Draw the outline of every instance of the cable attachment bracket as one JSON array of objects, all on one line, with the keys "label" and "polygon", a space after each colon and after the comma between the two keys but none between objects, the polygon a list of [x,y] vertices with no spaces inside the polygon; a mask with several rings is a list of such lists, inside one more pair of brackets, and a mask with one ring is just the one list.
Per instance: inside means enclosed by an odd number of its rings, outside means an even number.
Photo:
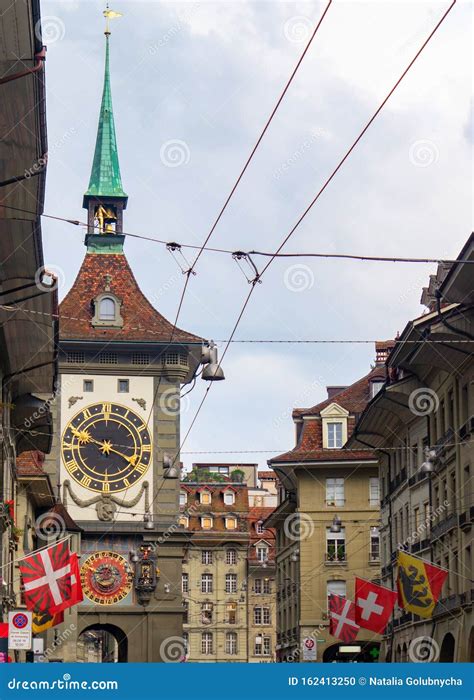
[{"label": "cable attachment bracket", "polygon": [[[236,262],[242,272],[247,280],[248,283],[254,285],[258,283],[261,284],[262,282],[258,269],[250,255],[248,253],[241,251],[236,251],[232,253],[232,257]],[[249,277],[248,272],[241,263],[240,261],[246,262],[248,267],[254,273],[252,277]]]},{"label": "cable attachment bracket", "polygon": [[170,242],[166,244],[166,248],[173,258],[179,267],[183,275],[194,275],[198,274],[194,271],[193,267],[186,258],[182,251],[182,246],[175,242]]}]

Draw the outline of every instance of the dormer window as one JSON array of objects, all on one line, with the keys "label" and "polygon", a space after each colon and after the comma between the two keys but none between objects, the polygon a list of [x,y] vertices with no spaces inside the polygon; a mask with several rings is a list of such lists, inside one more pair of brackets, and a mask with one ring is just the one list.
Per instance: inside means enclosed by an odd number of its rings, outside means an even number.
[{"label": "dormer window", "polygon": [[226,489],[223,493],[223,498],[225,506],[226,505],[233,505],[235,502],[235,495],[234,491],[230,489]]},{"label": "dormer window", "polygon": [[206,505],[210,505],[211,503],[211,492],[207,490],[203,490],[199,492],[200,503]]},{"label": "dormer window", "polygon": [[332,403],[321,411],[322,425],[323,449],[340,449],[347,441],[347,424],[349,415],[348,411],[336,403]]},{"label": "dormer window", "polygon": [[343,443],[342,434],[342,430],[343,426],[342,422],[328,422],[327,429],[327,435],[328,441],[327,448],[341,448]]},{"label": "dormer window", "polygon": [[116,305],[114,300],[110,297],[104,297],[100,300],[99,307],[99,320],[105,321],[106,320],[115,320],[116,316]]},{"label": "dormer window", "polygon": [[103,292],[105,293],[100,294],[93,300],[94,314],[92,321],[92,326],[117,327],[123,327],[123,319],[120,312],[122,303],[121,300],[109,291]]}]

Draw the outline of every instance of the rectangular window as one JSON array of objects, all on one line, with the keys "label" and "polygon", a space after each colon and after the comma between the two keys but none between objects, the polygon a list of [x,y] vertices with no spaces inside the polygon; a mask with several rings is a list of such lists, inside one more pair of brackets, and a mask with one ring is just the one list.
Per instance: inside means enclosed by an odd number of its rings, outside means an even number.
[{"label": "rectangular window", "polygon": [[237,607],[237,603],[233,602],[227,604],[226,609],[226,622],[229,624],[236,624]]},{"label": "rectangular window", "polygon": [[271,594],[271,580],[266,578],[263,581],[263,593],[266,594]]},{"label": "rectangular window", "polygon": [[208,516],[202,516],[201,519],[201,525],[202,529],[212,529],[213,525],[213,521],[212,517]]},{"label": "rectangular window", "polygon": [[332,595],[336,595],[340,597],[346,597],[346,581],[327,581],[327,592],[328,606],[329,604],[329,597],[332,593]]},{"label": "rectangular window", "polygon": [[185,506],[187,502],[187,493],[183,491],[181,491],[179,497],[179,502],[180,506]]},{"label": "rectangular window", "polygon": [[225,579],[225,592],[229,594],[230,593],[236,593],[237,591],[237,575],[235,574],[226,574]]},{"label": "rectangular window", "polygon": [[380,538],[379,529],[376,527],[370,527],[370,561],[380,561]]},{"label": "rectangular window", "polygon": [[262,594],[263,592],[263,583],[261,578],[257,578],[254,582],[254,592],[257,594]]},{"label": "rectangular window", "polygon": [[237,562],[237,553],[235,549],[230,549],[226,550],[226,564],[229,565],[235,565]]},{"label": "rectangular window", "polygon": [[209,655],[213,654],[213,636],[211,632],[206,632],[201,634],[201,653],[204,655]]},{"label": "rectangular window", "polygon": [[233,491],[228,490],[224,492],[224,504],[227,505],[233,505],[235,501],[235,495]]},{"label": "rectangular window", "polygon": [[183,624],[188,624],[189,620],[189,605],[187,600],[183,600]]},{"label": "rectangular window", "polygon": [[254,624],[259,626],[260,625],[267,625],[271,624],[271,620],[270,609],[269,607],[258,606],[254,608]]},{"label": "rectangular window", "polygon": [[343,425],[342,422],[328,422],[327,426],[328,444],[328,448],[341,448],[342,446]]},{"label": "rectangular window", "polygon": [[118,393],[128,393],[129,391],[129,380],[127,379],[118,379]]},{"label": "rectangular window", "polygon": [[233,517],[226,517],[225,519],[225,523],[226,529],[230,530],[234,530],[237,529],[237,520],[236,518],[232,516]]},{"label": "rectangular window", "polygon": [[257,635],[255,638],[254,653],[255,656],[269,656],[271,647],[271,638],[268,636]]},{"label": "rectangular window", "polygon": [[237,655],[237,633],[231,632],[226,634],[225,648],[226,654],[233,655]]},{"label": "rectangular window", "polygon": [[260,545],[256,547],[257,560],[262,563],[266,562],[268,559],[268,547],[265,545]]},{"label": "rectangular window", "polygon": [[201,604],[201,620],[202,624],[211,624],[213,616],[213,604],[208,602]]},{"label": "rectangular window", "polygon": [[93,380],[83,380],[83,391],[86,392],[93,392],[94,384]]},{"label": "rectangular window", "polygon": [[369,481],[369,500],[370,506],[380,507],[380,486],[378,477],[371,477]]},{"label": "rectangular window", "polygon": [[256,530],[257,534],[262,534],[264,533],[264,529],[263,524],[260,520],[256,524]]},{"label": "rectangular window", "polygon": [[209,505],[211,502],[211,495],[208,491],[204,491],[200,493],[200,503],[202,504]]},{"label": "rectangular window", "polygon": [[188,593],[189,591],[189,574],[187,573],[182,573],[182,592],[184,593]]},{"label": "rectangular window", "polygon": [[201,575],[201,592],[204,593],[212,593],[213,591],[213,575],[208,573],[205,573]]},{"label": "rectangular window", "polygon": [[331,528],[326,528],[326,560],[329,562],[343,562],[346,560],[345,541],[345,529],[341,527],[341,531],[337,533],[331,532]]},{"label": "rectangular window", "polygon": [[345,501],[344,496],[344,478],[326,478],[326,505],[331,506],[343,506]]},{"label": "rectangular window", "polygon": [[213,563],[213,554],[212,550],[202,550],[201,556],[202,558],[202,564],[209,565]]}]

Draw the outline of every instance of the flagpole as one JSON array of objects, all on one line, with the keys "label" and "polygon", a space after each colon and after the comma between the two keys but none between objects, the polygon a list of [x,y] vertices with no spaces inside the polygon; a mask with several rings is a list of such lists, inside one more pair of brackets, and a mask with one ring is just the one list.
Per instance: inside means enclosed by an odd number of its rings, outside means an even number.
[{"label": "flagpole", "polygon": [[42,550],[47,549],[58,544],[71,539],[72,535],[68,535],[61,539],[49,544],[43,546],[19,558],[11,560],[6,564],[0,566],[0,570],[12,564],[22,561],[27,558],[34,555]]}]

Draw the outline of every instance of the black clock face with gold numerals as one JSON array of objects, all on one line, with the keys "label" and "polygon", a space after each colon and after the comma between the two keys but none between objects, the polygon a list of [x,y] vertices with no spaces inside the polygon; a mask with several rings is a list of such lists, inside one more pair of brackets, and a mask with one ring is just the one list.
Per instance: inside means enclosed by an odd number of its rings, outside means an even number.
[{"label": "black clock face with gold numerals", "polygon": [[68,472],[75,481],[89,490],[102,493],[115,493],[126,490],[138,482],[148,470],[150,464],[152,445],[149,431],[144,421],[129,408],[115,403],[96,403],[86,407],[74,416],[63,432],[61,449],[63,461]]}]

